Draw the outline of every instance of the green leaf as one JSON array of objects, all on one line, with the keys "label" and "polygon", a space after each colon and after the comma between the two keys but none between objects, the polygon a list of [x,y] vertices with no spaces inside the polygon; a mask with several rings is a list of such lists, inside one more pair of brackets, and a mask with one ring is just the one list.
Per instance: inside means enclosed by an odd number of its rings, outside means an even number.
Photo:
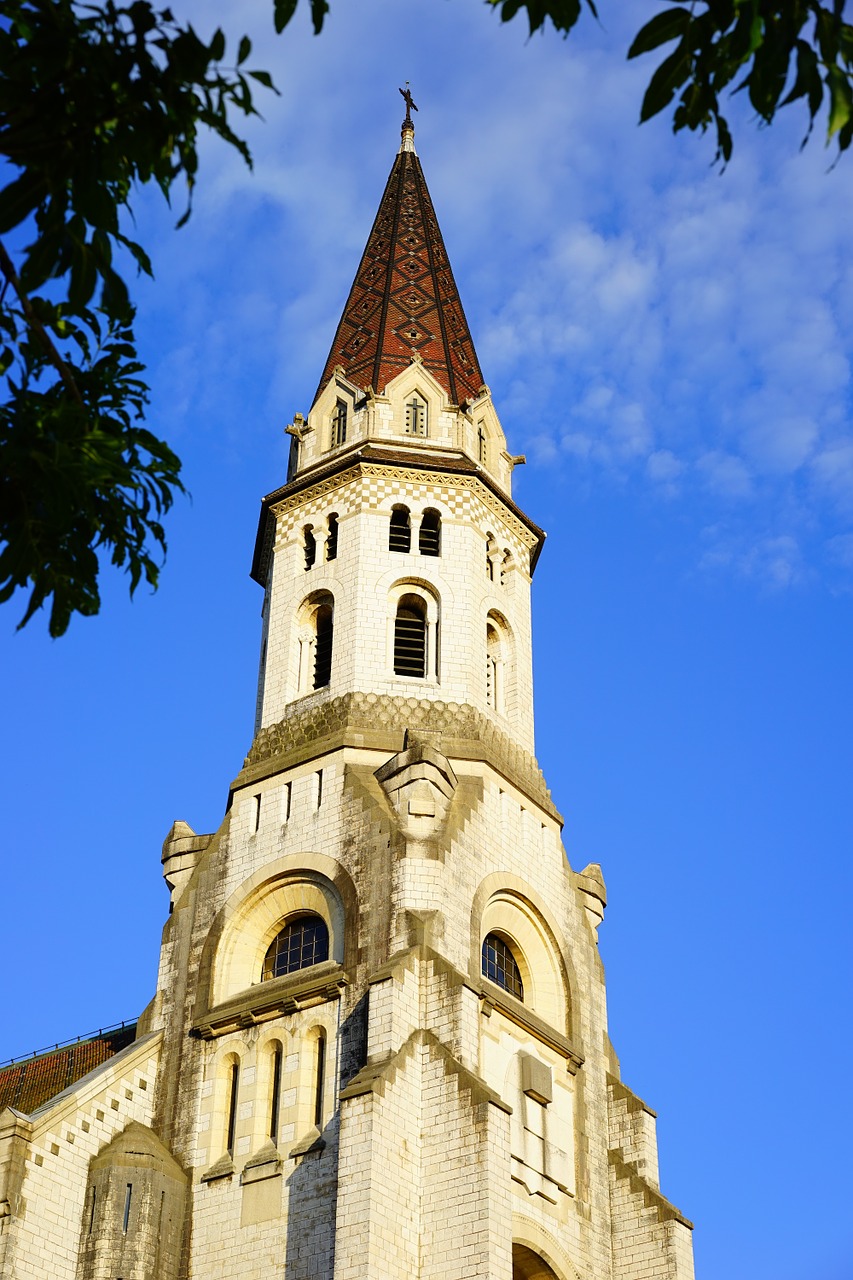
[{"label": "green leaf", "polygon": [[646,90],[641,108],[640,119],[643,123],[665,108],[673,98],[676,90],[686,79],[690,68],[690,49],[683,40],[674,52],[663,61],[655,71]]},{"label": "green leaf", "polygon": [[832,137],[846,126],[853,115],[853,95],[849,79],[837,65],[832,65],[827,70],[826,81],[830,94],[830,106],[827,133],[828,139]]},{"label": "green leaf", "polygon": [[27,170],[3,189],[0,193],[0,234],[7,232],[24,220],[41,202],[47,194],[48,188],[45,177],[36,170]]},{"label": "green leaf", "polygon": [[240,40],[237,62],[238,67],[244,62],[251,52],[252,45],[249,37],[244,35]]},{"label": "green leaf", "polygon": [[278,94],[279,92],[274,83],[270,74],[265,71],[249,71],[248,76],[260,83],[264,86]]},{"label": "green leaf", "polygon": [[220,27],[215,32],[209,47],[209,52],[211,60],[215,62],[221,61],[225,53],[226,47],[226,42],[225,35]]},{"label": "green leaf", "polygon": [[627,58],[631,59],[682,36],[689,26],[691,19],[690,12],[683,8],[673,8],[656,15],[640,30],[629,48]]},{"label": "green leaf", "polygon": [[291,20],[296,10],[297,4],[297,0],[274,0],[274,25],[277,33],[281,33]]}]

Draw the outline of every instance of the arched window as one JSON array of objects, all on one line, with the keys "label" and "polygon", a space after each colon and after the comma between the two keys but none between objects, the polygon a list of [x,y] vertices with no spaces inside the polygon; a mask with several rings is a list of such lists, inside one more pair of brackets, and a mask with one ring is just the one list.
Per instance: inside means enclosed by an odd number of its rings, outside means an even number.
[{"label": "arched window", "polygon": [[328,534],[326,542],[326,560],[331,561],[337,558],[338,542],[338,517],[337,513],[330,513],[328,517]]},{"label": "arched window", "polygon": [[477,433],[478,451],[478,458],[479,462],[485,464],[487,459],[486,437],[482,420],[478,425]]},{"label": "arched window", "polygon": [[427,403],[417,392],[413,392],[406,402],[405,409],[405,434],[415,435],[425,437],[427,433]]},{"label": "arched window", "polygon": [[389,529],[389,550],[394,552],[409,553],[411,545],[411,536],[410,515],[407,507],[400,505],[395,505],[392,510]]},{"label": "arched window", "polygon": [[419,533],[419,551],[421,555],[436,557],[440,555],[440,513],[434,509],[428,509],[423,512]]},{"label": "arched window", "polygon": [[316,557],[316,542],[312,526],[305,526],[303,534],[304,565],[306,572],[314,565]]},{"label": "arched window", "polygon": [[334,599],[329,591],[315,592],[304,601],[297,612],[297,625],[296,638],[298,646],[296,692],[298,697],[329,685],[332,671],[334,615]]},{"label": "arched window", "polygon": [[512,1246],[512,1280],[557,1280],[557,1276],[553,1269],[537,1254],[527,1247],[514,1242]]},{"label": "arched window", "polygon": [[485,938],[482,945],[481,971],[484,976],[520,1001],[524,999],[523,985],[518,964],[508,943],[497,933],[489,933]]},{"label": "arched window", "polygon": [[338,399],[332,415],[331,448],[344,444],[346,440],[347,430],[347,405],[345,401]]},{"label": "arched window", "polygon": [[507,549],[504,553],[500,567],[500,585],[505,588],[508,584],[509,575],[513,567],[513,557],[511,552]]},{"label": "arched window", "polygon": [[399,601],[396,613],[394,627],[394,672],[398,675],[422,679],[426,677],[426,649],[427,621],[425,604],[419,596],[405,594]]},{"label": "arched window", "polygon": [[497,550],[497,545],[492,534],[489,532],[486,536],[486,575],[489,580],[494,580],[494,560]]},{"label": "arched window", "polygon": [[487,623],[486,632],[486,697],[487,705],[492,709],[501,711],[503,702],[503,680],[501,642],[497,629],[491,623]]},{"label": "arched window", "polygon": [[263,962],[262,982],[326,961],[329,955],[329,937],[328,928],[324,920],[316,914],[305,914],[291,918],[269,946]]},{"label": "arched window", "polygon": [[315,640],[313,684],[313,689],[319,689],[326,686],[330,683],[333,645],[333,606],[329,604],[321,604],[317,610],[315,620],[316,631]]},{"label": "arched window", "polygon": [[229,1155],[233,1155],[235,1139],[235,1133],[238,1114],[240,1067],[238,1059],[231,1063],[229,1070],[226,1149]]}]

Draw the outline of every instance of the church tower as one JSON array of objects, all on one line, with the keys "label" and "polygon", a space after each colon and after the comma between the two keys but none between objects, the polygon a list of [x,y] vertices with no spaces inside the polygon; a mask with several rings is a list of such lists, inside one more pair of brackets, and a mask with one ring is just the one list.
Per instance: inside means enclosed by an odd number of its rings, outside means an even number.
[{"label": "church tower", "polygon": [[599,866],[573,871],[561,843],[561,820],[534,757],[530,588],[544,534],[511,499],[513,458],[483,377],[415,147],[409,96],[401,142],[308,416],[293,419],[288,481],[263,501],[252,573],[265,592],[255,737],[218,832],[202,836],[176,821],[163,847],[163,871],[171,896],[156,993],[131,1044],[31,1114],[8,1108],[0,1119],[0,1273],[18,1277],[44,1276],[45,1224],[64,1214],[66,1231],[51,1230],[50,1275],[71,1280],[267,1280],[692,1280],[690,1224],[659,1190],[654,1112],[622,1082],[608,1035],[603,970],[596,944],[606,892]]}]

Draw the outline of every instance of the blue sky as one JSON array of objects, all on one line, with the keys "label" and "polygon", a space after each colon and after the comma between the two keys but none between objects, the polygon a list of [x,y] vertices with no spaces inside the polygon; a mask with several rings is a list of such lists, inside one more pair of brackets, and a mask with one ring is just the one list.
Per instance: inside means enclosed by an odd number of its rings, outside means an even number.
[{"label": "blue sky", "polygon": [[285,478],[285,425],[308,407],[400,136],[399,85],[409,78],[419,107],[416,140],[480,357],[513,451],[527,453],[514,496],[550,534],[534,581],[538,755],[562,813],[571,864],[601,861],[611,898],[600,941],[608,976],[611,1031],[627,1083],[658,1110],[662,1188],[694,1221],[698,1280],[849,1280],[853,1275],[848,1159],[837,1099],[850,1052],[851,628],[853,621],[853,442],[850,378],[853,295],[848,237],[853,161],[832,164],[819,136],[800,154],[800,115],[760,132],[742,102],[734,105],[735,157],[724,176],[713,169],[711,139],[673,139],[665,121],[635,125],[648,66],[625,65],[623,51],[651,5],[612,6],[570,38],[532,38],[465,0],[334,0],[326,32],[314,40],[304,13],[280,40],[272,36],[269,1],[195,7],[201,31],[213,20],[257,40],[252,64],[272,70],[283,96],[258,95],[266,118],[247,129],[256,164],[252,175],[220,144],[206,144],[191,224],[174,233],[175,215],[146,193],[135,204],[139,236],[152,251],[157,281],[139,286],[139,334],[154,388],[149,424],[181,453],[191,497],[169,517],[170,552],[159,592],[128,603],[122,578],[105,576],[104,612],[52,643],[38,620],[16,635],[14,606],[0,614],[7,872],[0,951],[6,992],[0,1059],[137,1014],[152,994],[167,895],[160,878],[159,847],[175,817],[211,832],[251,739],[261,591],[247,579],[260,498]]}]

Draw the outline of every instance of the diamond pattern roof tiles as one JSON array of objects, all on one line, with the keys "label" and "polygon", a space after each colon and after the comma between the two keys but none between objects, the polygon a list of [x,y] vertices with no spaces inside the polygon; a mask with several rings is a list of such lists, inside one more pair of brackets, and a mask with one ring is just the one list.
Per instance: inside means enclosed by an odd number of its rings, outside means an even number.
[{"label": "diamond pattern roof tiles", "polygon": [[415,151],[404,149],[397,155],[333,342],[314,400],[329,381],[337,365],[356,386],[382,393],[389,382],[410,364],[415,351],[455,404],[476,397],[484,381],[420,163]]}]

